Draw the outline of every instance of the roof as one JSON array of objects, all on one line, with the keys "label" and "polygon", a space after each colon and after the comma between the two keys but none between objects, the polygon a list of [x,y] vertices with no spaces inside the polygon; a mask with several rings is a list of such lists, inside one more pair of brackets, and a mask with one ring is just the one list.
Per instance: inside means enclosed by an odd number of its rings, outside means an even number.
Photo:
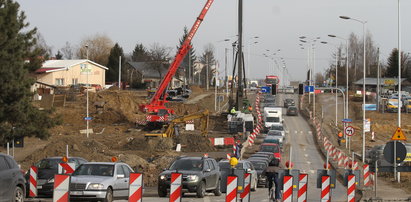
[{"label": "roof", "polygon": [[[376,86],[378,82],[377,78],[365,78],[365,85],[374,85]],[[394,81],[394,85],[397,85],[398,83],[398,78],[380,78],[380,84],[381,86],[385,85],[385,81],[392,80]],[[355,82],[353,83],[356,85],[363,85],[363,79],[361,79]],[[402,79],[400,80],[402,81],[407,80],[404,78]]]},{"label": "roof", "polygon": [[[147,62],[127,62],[130,66],[140,72],[143,76],[143,77],[152,78],[160,78],[160,76],[158,72],[155,68],[153,68],[151,63]],[[167,66],[164,64],[163,63],[163,68],[161,68],[161,75],[164,76],[165,76],[168,70]]]},{"label": "roof", "polygon": [[82,59],[84,60],[49,60],[45,61],[40,69],[36,70],[36,73],[46,73],[64,70],[66,70],[76,65],[83,63],[90,63],[94,65],[103,69],[108,70],[108,68],[104,66],[87,59]]}]

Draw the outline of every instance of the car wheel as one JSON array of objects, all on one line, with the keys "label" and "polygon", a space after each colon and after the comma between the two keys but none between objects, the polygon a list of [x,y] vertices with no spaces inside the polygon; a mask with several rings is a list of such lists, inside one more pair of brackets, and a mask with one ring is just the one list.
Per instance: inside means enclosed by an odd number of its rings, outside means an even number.
[{"label": "car wheel", "polygon": [[107,189],[106,198],[105,197],[104,202],[112,202],[113,200],[113,192],[111,188],[109,188]]},{"label": "car wheel", "polygon": [[12,201],[19,202],[24,202],[24,194],[22,188],[18,187],[16,187],[14,193],[14,200]]},{"label": "car wheel", "polygon": [[206,189],[205,185],[206,186],[204,181],[201,181],[197,188],[197,189],[196,193],[198,198],[203,198],[205,195]]},{"label": "car wheel", "polygon": [[221,188],[221,182],[222,181],[218,180],[217,186],[215,190],[214,191],[214,195],[217,196],[221,196],[222,195]]},{"label": "car wheel", "polygon": [[161,189],[163,188],[158,187],[158,196],[161,197],[166,197],[167,195],[167,190],[165,189]]}]

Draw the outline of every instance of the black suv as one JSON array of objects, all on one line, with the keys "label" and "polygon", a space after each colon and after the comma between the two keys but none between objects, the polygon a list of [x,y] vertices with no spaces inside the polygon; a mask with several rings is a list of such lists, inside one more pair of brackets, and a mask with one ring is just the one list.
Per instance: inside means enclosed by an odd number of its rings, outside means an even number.
[{"label": "black suv", "polygon": [[213,192],[217,196],[221,195],[220,185],[221,181],[221,177],[220,170],[218,164],[215,159],[206,157],[178,157],[171,165],[170,167],[161,173],[160,173],[158,181],[158,195],[161,197],[165,197],[170,189],[170,184],[171,174],[175,172],[182,173],[182,186],[183,192],[196,193],[198,198],[203,198],[206,192]]},{"label": "black suv", "polygon": [[[62,157],[48,157],[50,158],[45,158],[39,161],[33,165],[38,168],[38,179],[37,183],[38,195],[45,196],[49,196],[49,197],[53,195],[54,183],[54,175],[59,173],[58,172],[58,165],[59,163],[63,163]],[[68,163],[74,163],[76,168],[80,165],[87,162],[88,161],[84,159],[79,157],[69,157],[68,159]],[[27,173],[26,178],[27,181],[29,181],[29,173]]]},{"label": "black suv", "polygon": [[295,106],[295,103],[293,99],[290,99],[288,98],[284,100],[284,107],[287,108],[290,106]]}]

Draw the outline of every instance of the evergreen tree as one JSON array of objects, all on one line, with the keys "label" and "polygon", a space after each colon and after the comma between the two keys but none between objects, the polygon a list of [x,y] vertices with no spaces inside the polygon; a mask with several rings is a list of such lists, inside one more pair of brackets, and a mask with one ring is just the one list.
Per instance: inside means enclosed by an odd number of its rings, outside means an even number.
[{"label": "evergreen tree", "polygon": [[[190,41],[190,44],[191,48],[187,54],[184,58],[179,68],[185,72],[185,77],[188,82],[190,82],[193,80],[194,70],[194,63],[196,59],[195,52],[195,48],[194,50],[193,45]],[[182,37],[179,41],[180,41],[180,45],[176,47],[178,49],[181,47],[184,42],[184,41],[188,34],[188,30],[187,27],[184,27],[184,33]],[[191,81],[190,79],[191,77]]]},{"label": "evergreen tree", "polygon": [[63,56],[61,52],[60,53],[60,49],[55,56],[55,59],[58,60],[62,60],[63,58]]},{"label": "evergreen tree", "polygon": [[[390,55],[387,61],[387,66],[385,74],[385,77],[398,77],[398,49],[394,48],[390,54]],[[401,55],[401,64],[402,74],[402,78],[406,77],[405,71],[405,65],[404,65],[408,59],[408,55],[404,54],[404,52],[402,52]]]},{"label": "evergreen tree", "polygon": [[108,58],[108,62],[107,66],[109,69],[106,76],[106,80],[110,82],[114,82],[118,81],[119,71],[119,58],[121,55],[122,59],[122,67],[124,64],[125,59],[122,47],[121,48],[117,42],[111,50]]},{"label": "evergreen tree", "polygon": [[142,43],[138,44],[137,44],[134,49],[131,57],[132,61],[137,62],[145,62],[150,60],[150,58],[149,53],[145,47]]},{"label": "evergreen tree", "polygon": [[19,4],[11,0],[0,0],[0,94],[0,145],[15,138],[27,136],[35,136],[41,138],[46,138],[49,136],[48,129],[52,127],[57,123],[55,118],[49,118],[49,111],[40,111],[31,105],[32,94],[29,89],[34,83],[34,79],[30,78],[29,74],[40,67],[45,57],[39,53],[45,52],[36,46],[36,28],[28,30],[28,25],[25,21],[26,18],[24,12],[19,11]]}]

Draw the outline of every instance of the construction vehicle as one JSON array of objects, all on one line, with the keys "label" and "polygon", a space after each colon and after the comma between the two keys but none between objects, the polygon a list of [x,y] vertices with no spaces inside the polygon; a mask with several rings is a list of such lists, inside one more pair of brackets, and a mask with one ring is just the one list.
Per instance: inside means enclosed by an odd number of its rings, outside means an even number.
[{"label": "construction vehicle", "polygon": [[176,118],[170,121],[167,128],[164,133],[156,134],[145,134],[145,137],[162,137],[167,138],[174,137],[176,124],[180,124],[184,123],[184,124],[188,121],[199,119],[200,119],[200,129],[202,136],[207,136],[208,132],[209,114],[209,110],[205,110],[203,111],[192,114]]},{"label": "construction vehicle", "polygon": [[171,64],[167,73],[161,82],[154,95],[151,100],[151,102],[145,105],[140,105],[140,110],[148,114],[146,117],[147,124],[149,127],[153,125],[156,126],[162,125],[170,121],[168,117],[175,113],[174,110],[169,108],[165,106],[167,96],[166,91],[172,79],[180,65],[183,60],[190,49],[191,48],[190,43],[214,0],[207,0],[205,5],[201,12],[181,46],[177,52],[173,62]]}]

